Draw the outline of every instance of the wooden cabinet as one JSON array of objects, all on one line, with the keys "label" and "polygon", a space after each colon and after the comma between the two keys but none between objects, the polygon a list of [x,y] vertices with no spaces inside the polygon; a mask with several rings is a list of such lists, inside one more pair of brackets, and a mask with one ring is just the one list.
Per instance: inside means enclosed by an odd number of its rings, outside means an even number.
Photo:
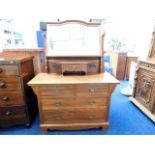
[{"label": "wooden cabinet", "polygon": [[137,71],[137,77],[135,81],[135,88],[134,93],[132,98],[131,96],[131,101],[135,104],[149,117],[155,122],[155,64],[153,61],[152,63],[147,61],[139,61],[139,67]]},{"label": "wooden cabinet", "polygon": [[47,129],[67,129],[71,130],[76,129],[81,129],[102,127],[103,129],[107,129],[109,125],[108,117],[109,113],[110,101],[111,95],[115,87],[120,81],[117,80],[108,73],[102,73],[94,75],[78,76],[67,76],[52,74],[40,73],[33,79],[27,84],[32,87],[36,94],[38,98],[40,117],[40,125],[41,131],[47,131]]},{"label": "wooden cabinet", "polygon": [[37,74],[41,72],[44,72],[45,70],[44,61],[45,57],[44,59],[44,53],[43,49],[39,48],[30,49],[30,48],[10,48],[6,49],[3,49],[3,51],[4,52],[0,53],[0,57],[3,56],[1,57],[6,56],[4,57],[8,56],[10,57],[11,55],[13,59],[14,58],[17,56],[20,57],[18,56],[23,57],[33,57],[31,56],[35,57],[33,59],[34,73]]},{"label": "wooden cabinet", "polygon": [[154,55],[155,47],[155,32],[154,32],[152,37],[151,46],[148,57],[146,60],[142,60],[138,61],[138,66],[135,79],[134,89],[133,96],[130,98],[133,103],[143,112],[154,122],[155,122],[155,53]]},{"label": "wooden cabinet", "polygon": [[118,56],[117,68],[116,77],[116,78],[120,80],[124,80],[125,75],[126,63],[126,59],[127,53],[120,52]]},{"label": "wooden cabinet", "polygon": [[113,69],[112,74],[119,80],[124,80],[125,76],[126,65],[127,53],[121,52],[109,51],[105,52],[109,55],[110,55],[110,64],[109,64],[112,68]]},{"label": "wooden cabinet", "polygon": [[34,117],[37,111],[37,105],[36,98],[31,88],[26,85],[27,82],[34,77],[33,62],[33,57],[20,57],[16,56],[16,58],[14,58],[7,56],[2,56],[4,57],[0,57],[0,127],[6,127],[18,124],[24,124],[27,126],[29,126],[33,117]]}]

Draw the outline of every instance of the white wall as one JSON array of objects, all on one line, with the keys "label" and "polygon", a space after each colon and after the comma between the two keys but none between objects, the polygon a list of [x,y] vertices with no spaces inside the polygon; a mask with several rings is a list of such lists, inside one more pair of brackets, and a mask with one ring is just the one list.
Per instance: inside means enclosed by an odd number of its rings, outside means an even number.
[{"label": "white wall", "polygon": [[24,46],[25,47],[29,48],[33,48],[37,47],[37,38],[36,31],[39,30],[39,21],[34,19],[32,20],[33,19],[29,20],[19,19],[14,19],[13,25],[13,29],[18,32],[21,32],[23,34]]},{"label": "white wall", "polygon": [[110,19],[108,20],[107,18],[106,29],[105,46],[105,50],[109,50],[108,43],[108,41],[112,38],[118,38],[124,42],[126,46],[124,50],[131,50],[135,51],[135,55],[136,53],[140,58],[144,58],[147,56],[149,49],[150,42],[151,40],[152,34],[154,27],[154,20],[152,19],[146,19],[140,20],[139,18],[135,19],[134,18],[129,18],[131,19]]}]

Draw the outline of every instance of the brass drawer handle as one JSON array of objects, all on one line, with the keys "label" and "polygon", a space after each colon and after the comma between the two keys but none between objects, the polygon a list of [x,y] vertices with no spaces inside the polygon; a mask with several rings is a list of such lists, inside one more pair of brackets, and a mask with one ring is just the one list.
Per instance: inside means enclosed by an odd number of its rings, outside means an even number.
[{"label": "brass drawer handle", "polygon": [[1,99],[4,101],[8,101],[9,99],[9,97],[7,96],[5,96]]},{"label": "brass drawer handle", "polygon": [[3,82],[0,83],[0,88],[4,88],[6,84]]},{"label": "brass drawer handle", "polygon": [[4,72],[3,71],[2,67],[1,69],[0,67],[0,73]]},{"label": "brass drawer handle", "polygon": [[88,101],[89,104],[94,105],[96,104],[96,101],[92,100],[93,101]]},{"label": "brass drawer handle", "polygon": [[56,93],[58,93],[60,91],[59,88],[60,87],[55,86],[51,89]]},{"label": "brass drawer handle", "polygon": [[60,102],[59,102],[52,103],[56,106],[61,106],[62,103]]},{"label": "brass drawer handle", "polygon": [[89,92],[92,93],[94,93],[98,90],[95,88],[89,88]]},{"label": "brass drawer handle", "polygon": [[88,115],[88,119],[91,120],[95,119],[94,118],[94,115],[90,113]]},{"label": "brass drawer handle", "polygon": [[11,111],[7,111],[5,114],[6,116],[10,116],[11,115]]},{"label": "brass drawer handle", "polygon": [[56,115],[55,118],[57,120],[62,120],[62,116],[60,115]]}]

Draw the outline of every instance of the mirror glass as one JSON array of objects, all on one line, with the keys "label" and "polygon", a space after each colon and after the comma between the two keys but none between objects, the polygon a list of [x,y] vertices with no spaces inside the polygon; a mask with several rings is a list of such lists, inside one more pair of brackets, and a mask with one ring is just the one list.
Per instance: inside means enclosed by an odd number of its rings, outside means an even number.
[{"label": "mirror glass", "polygon": [[48,46],[47,52],[47,56],[99,56],[101,55],[100,42],[100,36],[101,36],[100,32],[100,28],[95,26],[87,26],[80,24],[72,23],[68,23],[70,24],[58,25],[53,25],[51,24],[47,25],[47,48]]}]

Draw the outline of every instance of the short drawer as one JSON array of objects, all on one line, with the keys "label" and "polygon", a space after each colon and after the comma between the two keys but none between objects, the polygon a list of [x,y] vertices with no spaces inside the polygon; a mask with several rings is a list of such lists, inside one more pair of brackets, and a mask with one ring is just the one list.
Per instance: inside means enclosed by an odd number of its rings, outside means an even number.
[{"label": "short drawer", "polygon": [[56,98],[56,96],[60,97],[64,96],[65,97],[69,97],[74,96],[74,90],[72,85],[53,85],[49,86],[50,85],[46,86],[43,86],[39,87],[40,91],[40,95],[45,96],[52,96],[50,97],[55,96]]},{"label": "short drawer", "polygon": [[19,91],[19,92],[6,91],[2,91],[0,94],[0,106],[11,106],[20,105],[24,105],[24,102],[23,93]]},{"label": "short drawer", "polygon": [[92,108],[90,107],[103,106],[107,106],[108,104],[108,98],[78,98],[80,99],[76,98],[68,98],[70,99],[62,98],[50,98],[46,97],[48,98],[41,98],[41,103],[43,110],[49,110],[47,109],[57,108],[72,107],[72,108],[75,107],[88,107]]},{"label": "short drawer", "polygon": [[77,85],[77,90],[76,92],[78,97],[108,97],[109,95],[109,89],[108,85],[94,84],[85,84],[81,85]]},{"label": "short drawer", "polygon": [[7,75],[19,75],[19,73],[18,66],[16,65],[0,65],[0,76]]},{"label": "short drawer", "polygon": [[47,111],[43,111],[43,115],[42,113],[43,118],[43,122],[46,123],[54,123],[58,124],[69,123],[86,123],[91,122],[95,123],[99,122],[103,122],[107,121],[108,112],[108,108],[107,107],[104,107],[100,108],[85,108],[81,109],[77,108],[69,109],[70,108],[62,110],[58,109],[57,110],[55,109]]},{"label": "short drawer", "polygon": [[3,121],[16,121],[16,119],[22,119],[27,116],[26,115],[25,107],[23,106],[18,106],[20,107],[16,106],[18,107],[1,107],[0,110],[0,122]]},{"label": "short drawer", "polygon": [[21,83],[20,78],[14,77],[10,77],[8,78],[0,78],[0,91],[3,90],[1,91],[6,90],[20,90],[21,88]]},{"label": "short drawer", "polygon": [[62,72],[69,71],[85,71],[86,73],[87,69],[87,65],[83,64],[63,64],[62,67]]}]

